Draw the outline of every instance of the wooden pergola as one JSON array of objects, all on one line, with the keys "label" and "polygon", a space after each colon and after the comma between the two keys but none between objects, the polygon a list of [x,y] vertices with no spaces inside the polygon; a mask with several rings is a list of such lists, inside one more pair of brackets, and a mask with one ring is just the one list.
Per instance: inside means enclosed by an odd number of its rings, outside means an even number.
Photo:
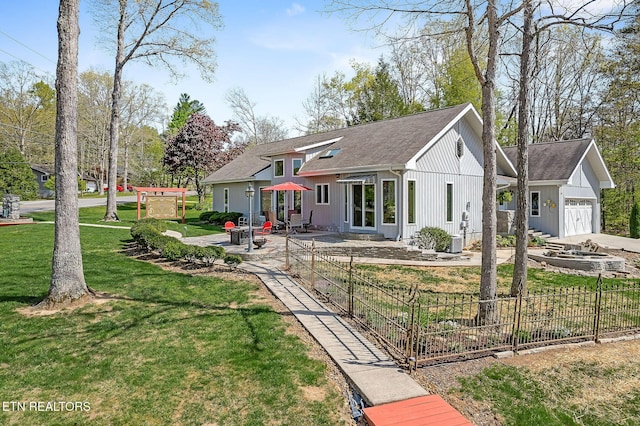
[{"label": "wooden pergola", "polygon": [[[167,188],[145,187],[135,187],[133,188],[137,193],[137,220],[140,220],[141,212],[141,198],[143,193],[146,193],[145,202],[146,217],[163,218],[182,218],[182,223],[186,223],[185,216],[186,194],[188,188]],[[182,215],[179,217],[177,206],[178,194],[182,193]]]}]

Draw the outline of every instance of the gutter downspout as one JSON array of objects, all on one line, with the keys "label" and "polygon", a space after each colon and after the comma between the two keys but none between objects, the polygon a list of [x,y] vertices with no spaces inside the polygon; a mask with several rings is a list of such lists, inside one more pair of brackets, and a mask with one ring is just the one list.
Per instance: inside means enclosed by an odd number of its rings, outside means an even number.
[{"label": "gutter downspout", "polygon": [[[396,241],[401,241],[402,237],[401,229],[404,229],[403,211],[402,206],[403,206],[402,197],[399,197],[400,201],[398,204],[398,220],[397,223],[401,224],[398,228],[398,233],[396,237]],[[396,175],[399,179],[398,178],[399,186],[402,188],[402,192],[404,192],[404,188],[402,176],[402,173],[393,171],[390,167],[389,171],[391,174]],[[397,194],[400,195],[402,194]]]}]

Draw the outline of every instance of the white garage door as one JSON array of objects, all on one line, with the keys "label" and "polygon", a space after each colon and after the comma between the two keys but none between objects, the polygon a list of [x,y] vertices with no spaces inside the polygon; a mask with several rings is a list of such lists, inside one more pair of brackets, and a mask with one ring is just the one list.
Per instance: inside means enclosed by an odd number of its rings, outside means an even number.
[{"label": "white garage door", "polygon": [[592,222],[593,206],[591,200],[581,199],[565,199],[565,216],[564,220],[565,232],[565,236],[588,234],[592,232]]}]

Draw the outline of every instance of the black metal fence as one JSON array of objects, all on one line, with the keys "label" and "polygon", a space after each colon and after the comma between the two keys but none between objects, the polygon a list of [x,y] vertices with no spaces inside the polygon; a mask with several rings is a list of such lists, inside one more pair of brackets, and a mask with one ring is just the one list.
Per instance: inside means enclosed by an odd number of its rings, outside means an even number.
[{"label": "black metal fence", "polygon": [[[595,287],[572,287],[533,292],[517,297],[501,296],[493,300],[483,300],[472,294],[447,294],[420,292],[417,285],[401,288],[385,285],[354,268],[352,257],[350,262],[341,262],[315,247],[315,242],[287,239],[287,265],[292,276],[301,284],[320,295],[342,313],[355,321],[375,336],[400,363],[409,367],[508,350],[515,351],[565,342],[597,341],[602,337],[625,333],[640,332],[640,283],[632,282],[621,285],[605,285],[599,277]],[[479,305],[491,313],[489,318],[478,316]]]}]

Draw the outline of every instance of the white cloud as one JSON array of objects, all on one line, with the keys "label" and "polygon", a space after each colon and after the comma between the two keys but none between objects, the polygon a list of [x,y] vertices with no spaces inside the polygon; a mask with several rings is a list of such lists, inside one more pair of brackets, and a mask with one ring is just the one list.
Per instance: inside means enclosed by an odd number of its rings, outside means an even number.
[{"label": "white cloud", "polygon": [[293,3],[290,8],[287,9],[286,12],[288,16],[295,16],[304,13],[305,9],[303,6],[297,3]]}]

